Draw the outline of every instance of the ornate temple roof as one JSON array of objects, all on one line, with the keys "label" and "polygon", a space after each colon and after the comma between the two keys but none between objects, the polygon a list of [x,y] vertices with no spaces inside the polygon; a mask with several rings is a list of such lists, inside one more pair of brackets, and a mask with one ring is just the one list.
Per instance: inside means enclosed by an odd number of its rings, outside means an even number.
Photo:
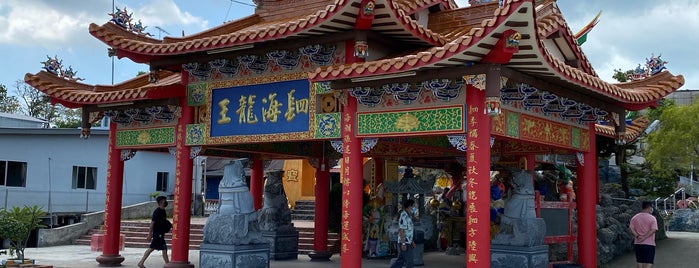
[{"label": "ornate temple roof", "polygon": [[[466,65],[481,62],[495,46],[502,36],[504,31],[513,29],[520,33],[519,49],[504,67],[564,86],[605,101],[611,104],[630,110],[637,110],[654,105],[657,100],[680,87],[685,81],[681,75],[676,76],[667,72],[661,77],[644,82],[644,86],[632,88],[609,83],[598,77],[590,67],[588,71],[584,67],[590,63],[582,63],[583,68],[572,67],[549,51],[542,33],[548,33],[561,28],[566,28],[565,35],[572,35],[562,19],[555,15],[546,15],[542,21],[536,20],[536,13],[532,2],[525,0],[507,0],[503,7],[495,9],[493,15],[481,21],[480,27],[473,27],[466,33],[442,46],[435,47],[409,55],[361,63],[323,67],[309,74],[309,78],[314,81],[327,81],[413,71],[426,71],[439,68],[462,68]],[[581,61],[587,62],[580,50]],[[556,7],[551,12],[558,12]],[[568,38],[569,43],[573,40]]]},{"label": "ornate temple roof", "polygon": [[[623,137],[625,142],[630,142],[640,137],[648,126],[650,122],[646,117],[640,117],[631,121],[631,124],[626,124],[626,130]],[[609,125],[595,124],[595,130],[598,135],[605,136],[611,138],[616,138],[615,130],[614,126]]]},{"label": "ornate temple roof", "polygon": [[51,97],[52,102],[61,104],[69,108],[77,108],[86,105],[94,105],[115,103],[131,101],[168,98],[173,97],[184,96],[185,92],[184,87],[181,82],[181,77],[179,73],[163,71],[158,73],[159,78],[156,83],[151,83],[149,75],[145,74],[115,85],[90,85],[74,81],[67,80],[46,71],[42,71],[36,74],[26,74],[24,79],[26,83],[46,94]]},{"label": "ornate temple roof", "polygon": [[[109,46],[117,49],[117,55],[121,57],[126,56],[137,62],[146,62],[166,56],[179,55],[242,46],[272,40],[302,38],[340,33],[353,31],[362,1],[354,0],[303,0],[301,1],[263,1],[254,15],[230,22],[203,32],[180,38],[167,37],[162,40],[146,37],[130,31],[110,22],[101,25],[91,24],[89,30],[91,34]],[[420,10],[437,6],[444,9],[457,7],[452,0],[404,0],[398,1],[378,0],[375,5],[372,25],[370,30],[386,37],[390,37],[402,43],[426,46],[442,45],[448,42],[446,38],[419,24],[410,15]]]}]

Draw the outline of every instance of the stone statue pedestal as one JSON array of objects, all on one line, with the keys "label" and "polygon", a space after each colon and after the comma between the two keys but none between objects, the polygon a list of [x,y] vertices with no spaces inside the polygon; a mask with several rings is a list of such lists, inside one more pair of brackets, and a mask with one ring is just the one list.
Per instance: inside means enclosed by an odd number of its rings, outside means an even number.
[{"label": "stone statue pedestal", "polygon": [[200,268],[242,267],[255,268],[269,268],[270,249],[269,245],[265,243],[261,244],[230,245],[222,244],[202,243],[200,247]]},{"label": "stone statue pedestal", "polygon": [[533,268],[548,268],[549,252],[548,245],[542,245],[527,247],[519,246],[497,245],[491,245],[491,268],[505,268],[510,267]]},{"label": "stone statue pedestal", "polygon": [[293,229],[281,232],[282,231],[262,231],[262,238],[268,242],[270,246],[270,257],[275,260],[279,260],[298,259],[298,250],[299,232],[292,227]]}]

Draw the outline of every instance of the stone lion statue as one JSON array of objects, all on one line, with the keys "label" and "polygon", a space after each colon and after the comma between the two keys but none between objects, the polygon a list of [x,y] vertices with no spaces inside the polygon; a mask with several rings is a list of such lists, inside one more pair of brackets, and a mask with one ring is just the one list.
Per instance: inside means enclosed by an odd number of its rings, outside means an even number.
[{"label": "stone lion statue", "polygon": [[283,171],[272,171],[274,172],[269,172],[264,186],[263,208],[260,210],[258,218],[260,229],[264,231],[282,231],[293,228],[291,221],[291,212],[288,206],[288,201],[283,187],[282,178]]},{"label": "stone lion statue", "polygon": [[532,175],[529,171],[524,170],[513,173],[512,188],[513,195],[505,202],[504,213],[501,219],[499,232],[492,241],[492,244],[519,246],[525,246],[529,247],[543,244],[543,240],[546,232],[546,226],[544,220],[540,218],[536,218],[533,179]]}]

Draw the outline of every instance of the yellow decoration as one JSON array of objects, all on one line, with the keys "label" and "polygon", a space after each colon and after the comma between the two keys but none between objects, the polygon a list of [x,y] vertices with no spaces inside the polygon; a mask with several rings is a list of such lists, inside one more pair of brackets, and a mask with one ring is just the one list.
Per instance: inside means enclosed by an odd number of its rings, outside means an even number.
[{"label": "yellow decoration", "polygon": [[142,144],[146,144],[150,142],[151,138],[149,132],[144,130],[138,136],[137,141]]},{"label": "yellow decoration", "polygon": [[440,176],[442,177],[437,178],[436,185],[442,188],[444,188],[449,187],[451,183],[450,182],[449,178],[445,176]]},{"label": "yellow decoration", "polygon": [[417,117],[411,114],[407,113],[402,116],[398,118],[395,124],[396,129],[399,129],[408,132],[414,129],[418,128],[420,123]]}]

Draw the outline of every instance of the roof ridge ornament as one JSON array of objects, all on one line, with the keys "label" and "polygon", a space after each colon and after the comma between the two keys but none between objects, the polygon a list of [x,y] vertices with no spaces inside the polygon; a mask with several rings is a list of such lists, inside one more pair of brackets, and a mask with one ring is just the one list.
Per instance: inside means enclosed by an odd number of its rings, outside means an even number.
[{"label": "roof ridge ornament", "polygon": [[50,73],[67,80],[75,82],[84,80],[83,78],[79,78],[75,77],[78,71],[74,71],[70,65],[67,69],[63,69],[62,62],[64,60],[59,60],[56,55],[52,58],[47,55],[47,60],[43,62],[39,62],[44,65],[43,69]]},{"label": "roof ridge ornament", "polygon": [[149,37],[153,35],[144,31],[148,26],[143,26],[140,18],[137,23],[132,23],[133,17],[132,19],[133,12],[129,14],[126,6],[123,10],[115,6],[116,11],[112,13],[107,13],[112,17],[109,21],[127,30],[135,33],[140,36],[145,36]]},{"label": "roof ridge ornament", "polygon": [[661,59],[662,54],[656,57],[652,53],[650,58],[646,58],[646,62],[643,68],[639,62],[638,66],[632,70],[630,74],[626,74],[628,79],[636,81],[645,79],[661,72],[666,69],[665,64],[668,62]]}]

